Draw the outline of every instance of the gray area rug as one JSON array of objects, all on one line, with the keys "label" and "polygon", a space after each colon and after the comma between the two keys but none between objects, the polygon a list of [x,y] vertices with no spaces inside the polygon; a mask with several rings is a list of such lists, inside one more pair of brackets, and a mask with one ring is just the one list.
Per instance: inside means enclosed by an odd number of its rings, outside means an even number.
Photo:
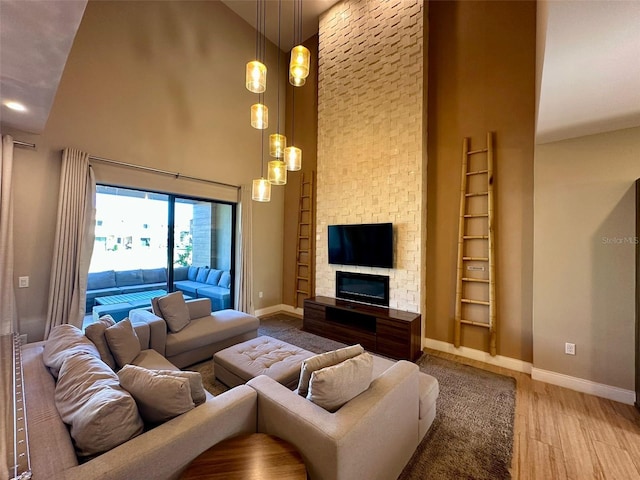
[{"label": "gray area rug", "polygon": [[[467,366],[429,355],[424,353],[417,363],[422,371],[438,379],[440,389],[436,417],[432,426],[402,473],[398,480],[450,480],[454,479],[499,480],[512,478],[509,471],[512,452],[515,405],[515,379]],[[345,346],[341,343],[301,331],[302,320],[281,313],[261,320],[259,335],[268,335],[316,353],[320,353]],[[228,389],[222,383],[212,380],[212,362],[208,361],[191,367],[202,373],[205,388],[216,396]]]}]

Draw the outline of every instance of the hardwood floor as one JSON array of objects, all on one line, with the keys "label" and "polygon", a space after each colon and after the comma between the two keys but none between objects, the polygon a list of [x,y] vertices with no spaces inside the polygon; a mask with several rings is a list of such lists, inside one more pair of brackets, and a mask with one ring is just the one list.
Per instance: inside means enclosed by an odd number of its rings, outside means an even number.
[{"label": "hardwood floor", "polygon": [[514,480],[542,479],[547,480],[568,479],[575,480],[602,479],[640,480],[640,414],[635,407],[533,380],[529,375],[438,351],[426,349],[429,354],[498,373],[514,377],[517,382],[513,453],[511,471]]}]

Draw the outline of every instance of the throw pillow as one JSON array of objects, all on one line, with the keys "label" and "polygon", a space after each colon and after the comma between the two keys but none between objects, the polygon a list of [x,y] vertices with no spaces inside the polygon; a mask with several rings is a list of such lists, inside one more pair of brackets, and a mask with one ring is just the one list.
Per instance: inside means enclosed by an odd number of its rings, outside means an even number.
[{"label": "throw pillow", "polygon": [[298,394],[305,397],[307,396],[309,383],[312,373],[317,370],[337,364],[343,361],[361,354],[365,351],[360,344],[355,345],[316,355],[303,361],[301,367],[301,372],[298,387]]},{"label": "throw pillow", "polygon": [[109,348],[105,335],[106,329],[116,324],[111,315],[105,315],[100,317],[98,321],[88,325],[85,329],[85,336],[94,343],[100,355],[100,357],[108,366],[114,370],[117,368],[115,360]]},{"label": "throw pillow", "polygon": [[130,320],[127,318],[106,329],[105,336],[109,347],[115,359],[117,365],[121,367],[133,361],[137,357],[141,350],[140,342]]},{"label": "throw pillow", "polygon": [[188,270],[187,276],[188,280],[192,281],[196,281],[198,270],[199,267],[194,266],[190,266]]},{"label": "throw pillow", "polygon": [[192,400],[196,406],[200,405],[206,401],[206,395],[202,380],[202,376],[199,372],[174,370],[161,370],[157,370],[157,373],[161,375],[172,376],[189,379]]},{"label": "throw pillow", "polygon": [[372,379],[373,357],[366,352],[332,366],[323,368],[312,372],[307,399],[329,411],[334,412],[355,397],[369,388]]},{"label": "throw pillow", "polygon": [[142,433],[144,425],[133,397],[120,386],[117,375],[101,360],[89,354],[83,353],[66,358],[60,370],[60,374],[55,389],[55,403],[61,418],[69,427],[69,431],[74,443],[77,454],[82,457],[99,454],[115,447]]},{"label": "throw pillow", "polygon": [[162,313],[162,316],[166,322],[170,330],[174,333],[178,332],[188,325],[190,321],[190,314],[181,291],[177,291],[157,299],[158,305]]},{"label": "throw pillow", "polygon": [[45,343],[43,353],[43,362],[50,370],[52,375],[57,378],[63,362],[67,357],[80,353],[88,353],[100,359],[100,353],[94,344],[86,337],[82,331],[73,325],[64,324],[54,327],[51,331],[47,340]]},{"label": "throw pillow", "polygon": [[203,268],[199,268],[196,278],[196,281],[202,283],[206,283],[206,280],[210,272],[210,268],[201,267]]},{"label": "throw pillow", "polygon": [[141,417],[148,423],[161,423],[190,410],[195,407],[191,395],[189,378],[183,377],[178,377],[174,375],[163,375],[155,371],[132,365],[127,365],[120,370],[118,374],[121,386],[133,396],[137,404]]},{"label": "throw pillow", "polygon": [[218,285],[218,282],[223,272],[220,270],[215,269],[211,269],[207,277],[206,282],[208,284],[216,286]]},{"label": "throw pillow", "polygon": [[231,277],[230,272],[226,271],[224,271],[221,275],[218,284],[218,286],[225,288],[230,288],[231,281]]}]

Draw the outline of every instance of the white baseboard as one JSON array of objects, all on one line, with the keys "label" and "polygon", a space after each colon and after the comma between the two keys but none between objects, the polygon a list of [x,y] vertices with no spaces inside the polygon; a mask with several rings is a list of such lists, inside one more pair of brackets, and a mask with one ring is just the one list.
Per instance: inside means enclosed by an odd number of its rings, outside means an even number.
[{"label": "white baseboard", "polygon": [[531,373],[532,379],[555,385],[604,398],[626,404],[633,405],[636,399],[636,395],[634,391],[624,389],[587,380],[537,368],[533,368]]},{"label": "white baseboard", "polygon": [[292,314],[301,317],[303,316],[303,309],[294,307],[289,305],[281,304],[260,309],[255,311],[255,316],[259,317],[269,315],[280,312],[284,312]]},{"label": "white baseboard", "polygon": [[457,348],[452,344],[434,339],[426,338],[424,341],[424,347],[433,349],[439,351],[456,355],[493,365],[524,373],[530,374],[532,369],[532,364],[521,360],[498,355],[492,356],[487,352],[482,351],[462,346]]}]

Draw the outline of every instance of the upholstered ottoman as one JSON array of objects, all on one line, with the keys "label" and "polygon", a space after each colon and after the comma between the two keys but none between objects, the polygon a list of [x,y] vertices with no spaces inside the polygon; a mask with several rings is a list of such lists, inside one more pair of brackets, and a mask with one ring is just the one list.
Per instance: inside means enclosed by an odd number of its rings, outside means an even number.
[{"label": "upholstered ottoman", "polygon": [[216,352],[213,357],[214,369],[214,376],[227,386],[232,387],[242,384],[259,375],[266,375],[291,389],[296,389],[299,379],[301,362],[315,354],[298,347],[268,336],[261,336]]}]

